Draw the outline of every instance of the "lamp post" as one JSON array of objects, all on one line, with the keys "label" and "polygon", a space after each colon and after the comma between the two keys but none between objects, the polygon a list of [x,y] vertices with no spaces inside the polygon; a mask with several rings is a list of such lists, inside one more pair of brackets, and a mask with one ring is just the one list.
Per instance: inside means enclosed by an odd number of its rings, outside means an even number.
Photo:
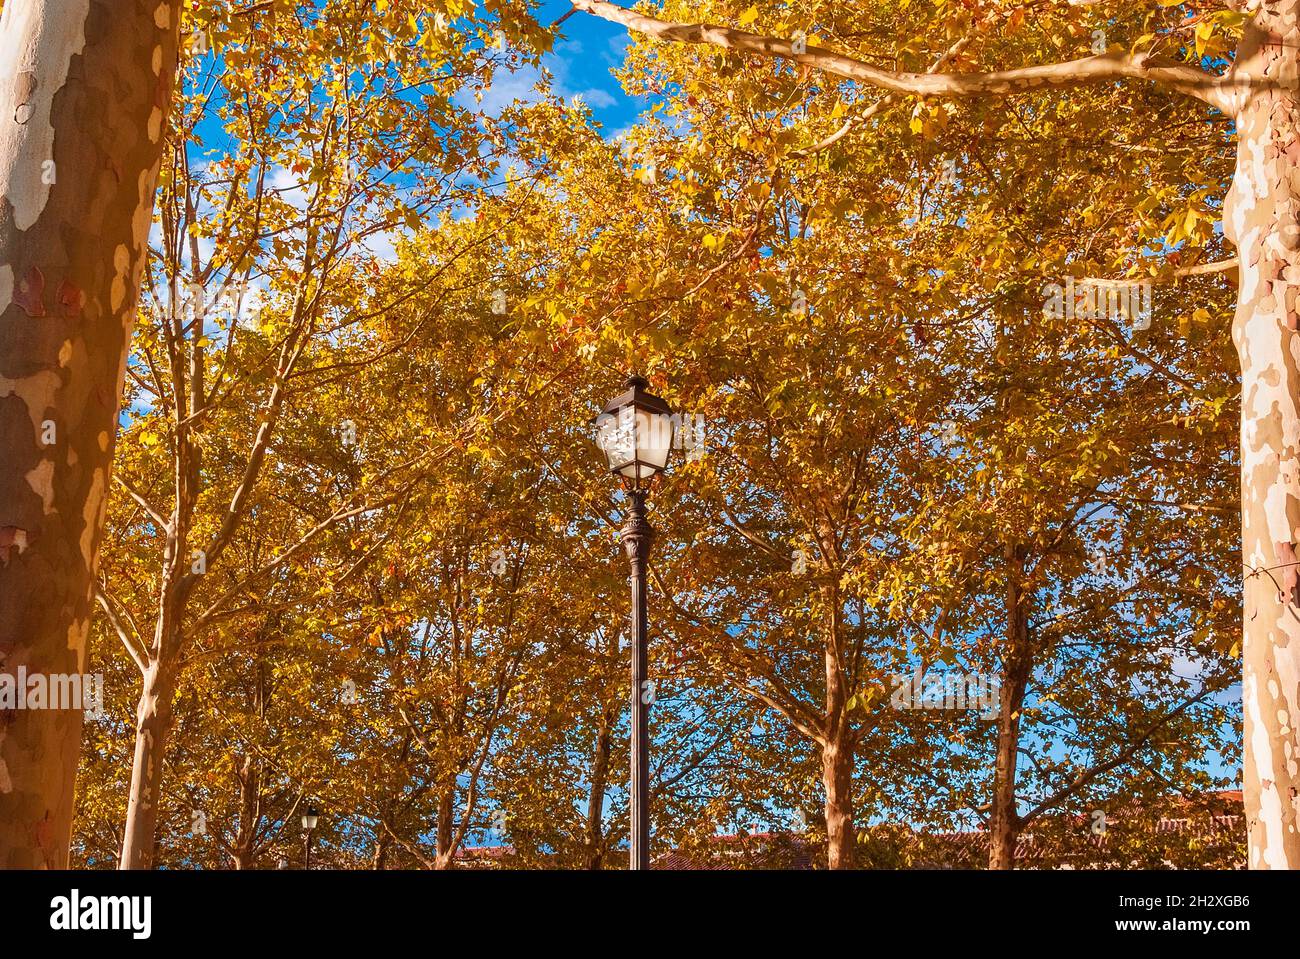
[{"label": "lamp post", "polygon": [[599,429],[598,442],[608,458],[610,470],[620,477],[628,497],[628,509],[620,536],[629,561],[632,606],[631,625],[631,709],[630,870],[649,869],[649,747],[648,730],[649,708],[654,698],[654,688],[648,677],[646,575],[653,531],[646,517],[646,501],[652,479],[666,468],[672,445],[674,425],[670,408],[662,399],[647,392],[647,380],[634,375],[625,382],[625,391],[606,405],[597,421]]},{"label": "lamp post", "polygon": [[311,846],[312,834],[318,824],[319,812],[313,807],[309,807],[302,816],[301,821],[305,836],[304,843],[304,868],[308,870],[311,868]]}]

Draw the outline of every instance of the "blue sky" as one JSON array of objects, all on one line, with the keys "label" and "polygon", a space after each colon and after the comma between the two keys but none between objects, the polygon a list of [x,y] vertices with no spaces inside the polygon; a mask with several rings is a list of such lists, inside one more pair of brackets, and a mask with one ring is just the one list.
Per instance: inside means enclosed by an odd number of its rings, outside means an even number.
[{"label": "blue sky", "polygon": [[[544,65],[553,75],[557,94],[569,98],[579,94],[589,106],[607,138],[612,138],[632,124],[640,112],[650,105],[645,98],[627,96],[612,72],[622,64],[624,52],[630,41],[627,31],[622,27],[583,13],[575,13],[560,27],[562,38],[544,59]],[[537,77],[531,70],[522,70],[512,78],[505,75],[499,77],[484,105],[486,112],[493,112],[513,95],[525,96]],[[571,8],[567,0],[551,0],[539,6],[538,19],[543,24],[553,23]]]}]

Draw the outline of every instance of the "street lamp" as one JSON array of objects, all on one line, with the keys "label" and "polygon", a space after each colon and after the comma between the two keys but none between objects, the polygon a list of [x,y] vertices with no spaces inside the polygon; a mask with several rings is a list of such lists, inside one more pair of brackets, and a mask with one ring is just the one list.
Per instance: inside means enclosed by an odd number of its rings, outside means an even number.
[{"label": "street lamp", "polygon": [[312,834],[318,825],[319,814],[316,808],[310,806],[302,816],[301,821],[305,836],[304,845],[304,869],[311,869],[311,844]]},{"label": "street lamp", "polygon": [[630,503],[620,536],[629,560],[632,598],[631,663],[632,697],[631,721],[630,870],[649,869],[649,809],[648,718],[654,691],[648,680],[647,639],[646,572],[653,532],[644,511],[651,480],[666,468],[673,441],[674,423],[670,408],[662,399],[647,392],[648,382],[637,375],[626,380],[625,391],[607,404],[598,419],[598,442],[608,459],[610,470],[621,478]]}]

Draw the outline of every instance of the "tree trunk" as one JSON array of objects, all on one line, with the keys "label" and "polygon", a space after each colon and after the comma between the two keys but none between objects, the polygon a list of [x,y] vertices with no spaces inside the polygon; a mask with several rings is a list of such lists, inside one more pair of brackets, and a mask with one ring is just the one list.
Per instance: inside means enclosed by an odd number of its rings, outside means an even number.
[{"label": "tree trunk", "polygon": [[[0,669],[67,674],[84,672],[93,583],[126,357],[151,220],[154,189],[176,61],[179,0],[8,0],[0,17],[0,451]],[[66,710],[19,711],[0,719],[0,867],[66,867],[83,712]],[[55,442],[46,444],[47,422],[53,424]]]},{"label": "tree trunk", "polygon": [[257,831],[260,821],[259,805],[261,785],[258,763],[251,753],[244,756],[237,774],[240,786],[240,795],[238,828],[233,845],[233,868],[237,870],[247,870],[252,868],[254,863]]},{"label": "tree trunk", "polygon": [[137,705],[136,737],[123,842],[120,860],[120,869],[149,869],[153,867],[157,818],[157,804],[162,774],[162,764],[173,717],[172,700],[175,689],[174,670],[166,663],[154,661],[143,679],[143,689]]},{"label": "tree trunk", "polygon": [[614,717],[607,711],[602,714],[595,745],[595,753],[588,801],[586,847],[585,851],[586,863],[585,868],[589,870],[600,870],[603,865],[604,844],[603,825],[604,802],[607,786],[612,744],[611,729]]},{"label": "tree trunk", "polygon": [[454,822],[454,786],[440,796],[438,805],[437,838],[437,845],[434,869],[443,870],[449,869],[452,863],[453,852]]},{"label": "tree trunk", "polygon": [[1267,0],[1247,26],[1233,71],[1234,108],[1239,142],[1236,172],[1225,202],[1224,235],[1238,247],[1240,296],[1232,330],[1242,373],[1241,447],[1242,543],[1245,570],[1243,652],[1244,787],[1250,867],[1300,869],[1300,833],[1297,829],[1300,782],[1300,598],[1297,544],[1300,539],[1300,307],[1296,299],[1300,278],[1300,100],[1297,96],[1300,2]]},{"label": "tree trunk", "polygon": [[[851,690],[844,668],[842,605],[837,580],[831,580],[820,587],[827,621],[824,641],[825,703],[821,745],[823,770],[824,806],[827,834],[827,860],[829,869],[855,869],[855,832],[853,819],[852,777],[854,762],[854,741],[847,705]],[[823,554],[834,557],[837,545],[829,529],[822,527]]]},{"label": "tree trunk", "polygon": [[823,783],[825,794],[825,817],[826,821],[828,868],[835,870],[855,868],[855,830],[853,820],[852,780],[853,752],[846,743],[829,739],[822,747]]},{"label": "tree trunk", "polygon": [[376,871],[383,871],[387,869],[388,852],[392,841],[386,836],[381,836],[376,839],[375,849],[372,858],[371,868]]},{"label": "tree trunk", "polygon": [[1028,606],[1023,595],[1024,551],[1021,547],[1009,547],[1006,598],[1006,649],[1003,659],[1003,673],[1000,687],[996,754],[992,800],[989,823],[989,869],[1008,870],[1014,868],[1016,846],[1023,823],[1018,813],[1016,798],[1017,764],[1019,749],[1020,714],[1033,661],[1028,632]]}]

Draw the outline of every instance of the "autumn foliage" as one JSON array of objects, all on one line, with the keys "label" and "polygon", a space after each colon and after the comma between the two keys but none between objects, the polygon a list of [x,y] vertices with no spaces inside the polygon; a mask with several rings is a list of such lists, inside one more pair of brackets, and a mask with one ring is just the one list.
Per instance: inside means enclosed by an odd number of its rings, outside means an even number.
[{"label": "autumn foliage", "polygon": [[[1228,116],[1153,83],[1044,86],[1010,98],[907,96],[777,56],[635,32],[617,77],[643,110],[628,130],[610,131],[551,81],[495,112],[481,104],[494,83],[544,67],[572,21],[523,1],[189,3],[125,388],[96,584],[88,672],[104,674],[104,717],[85,724],[72,848],[74,866],[268,869],[302,864],[302,812],[320,809],[313,861],[334,868],[617,868],[626,863],[628,754],[627,569],[617,536],[626,499],[602,465],[591,420],[630,372],[642,373],[703,440],[679,452],[651,496],[653,854],[682,867],[1244,866],[1241,788],[1240,386],[1230,330],[1237,291],[1217,263],[1234,256],[1218,225],[1235,158]],[[668,3],[648,13],[790,39],[905,74],[972,73],[1107,54],[1139,53],[1222,67],[1242,33],[1243,15],[1211,4],[971,0]],[[1145,287],[1149,311],[1054,308],[1050,288],[1091,279]]]}]

